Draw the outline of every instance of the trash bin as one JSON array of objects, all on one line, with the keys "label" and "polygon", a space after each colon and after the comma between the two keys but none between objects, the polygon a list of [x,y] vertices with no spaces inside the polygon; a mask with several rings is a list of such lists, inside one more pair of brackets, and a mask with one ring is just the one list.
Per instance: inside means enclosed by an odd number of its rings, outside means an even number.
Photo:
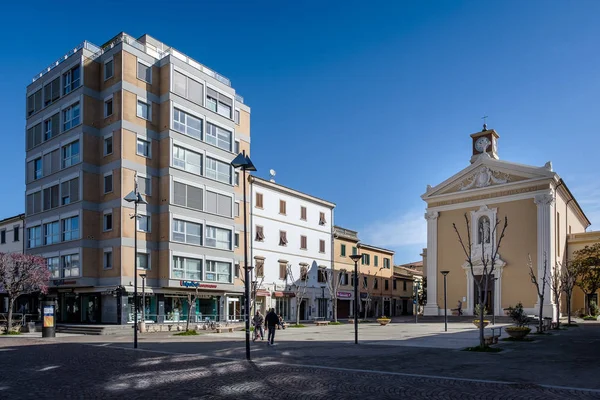
[{"label": "trash bin", "polygon": [[28,332],[35,332],[35,322],[29,322],[27,323],[28,327]]}]

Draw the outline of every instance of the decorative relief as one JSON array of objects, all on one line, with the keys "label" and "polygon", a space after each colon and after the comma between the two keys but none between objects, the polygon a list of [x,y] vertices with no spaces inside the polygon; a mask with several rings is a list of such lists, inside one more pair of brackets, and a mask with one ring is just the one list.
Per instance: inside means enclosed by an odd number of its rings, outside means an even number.
[{"label": "decorative relief", "polygon": [[434,220],[438,218],[439,216],[439,212],[434,211],[430,211],[426,213],[425,214],[425,219],[429,221],[430,220]]},{"label": "decorative relief", "polygon": [[433,203],[427,204],[430,208],[443,206],[463,203],[472,201],[476,201],[495,198],[537,191],[546,189],[550,188],[548,184],[543,185],[539,185],[530,187],[508,190],[493,193],[483,194],[476,196],[471,196],[466,198],[462,198],[449,200]]},{"label": "decorative relief", "polygon": [[554,201],[554,196],[551,194],[540,194],[535,196],[534,200],[535,204],[539,206],[542,205],[551,205]]},{"label": "decorative relief", "polygon": [[471,176],[461,183],[459,187],[461,191],[467,190],[473,188],[480,188],[487,187],[493,184],[503,184],[508,182],[509,178],[508,174],[497,171],[492,171],[489,167],[485,166],[481,166],[478,170],[471,175]]}]

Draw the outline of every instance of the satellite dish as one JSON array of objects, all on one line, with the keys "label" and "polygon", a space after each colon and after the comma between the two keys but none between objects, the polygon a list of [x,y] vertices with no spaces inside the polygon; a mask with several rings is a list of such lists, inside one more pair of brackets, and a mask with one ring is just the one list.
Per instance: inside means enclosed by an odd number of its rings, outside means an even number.
[{"label": "satellite dish", "polygon": [[274,169],[270,169],[270,175],[274,177],[275,175],[276,177],[276,171]]}]

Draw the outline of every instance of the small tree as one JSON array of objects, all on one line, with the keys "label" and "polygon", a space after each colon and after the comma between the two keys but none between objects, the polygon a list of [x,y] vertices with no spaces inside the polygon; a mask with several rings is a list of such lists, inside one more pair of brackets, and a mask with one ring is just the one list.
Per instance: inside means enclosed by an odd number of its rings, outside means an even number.
[{"label": "small tree", "polygon": [[195,292],[193,293],[188,292],[187,295],[188,310],[187,311],[186,332],[189,331],[189,326],[191,314],[192,307],[195,307],[196,301],[199,297],[199,289],[197,285],[195,288]]},{"label": "small tree", "polygon": [[37,256],[14,253],[10,254],[4,253],[0,253],[0,290],[4,290],[7,294],[9,302],[7,322],[7,333],[12,329],[13,308],[16,300],[20,295],[36,292],[46,293],[50,276],[51,275],[45,259]]},{"label": "small tree", "polygon": [[533,268],[532,260],[530,254],[528,257],[528,262],[529,274],[531,281],[535,286],[537,290],[539,301],[538,329],[538,332],[542,333],[543,323],[543,309],[545,293],[545,289],[548,284],[547,271],[547,257],[544,251],[544,258],[543,265],[544,271],[541,280],[535,274]]},{"label": "small tree", "polygon": [[[426,305],[427,301],[427,277],[423,277],[422,282],[418,290],[418,303],[416,309],[418,315],[418,313],[420,308],[422,308]],[[416,280],[415,283],[416,285]]]},{"label": "small tree", "polygon": [[333,315],[334,322],[338,322],[337,319],[337,293],[340,286],[343,276],[348,270],[342,269],[336,272],[334,264],[332,267],[330,271],[321,271],[324,275],[326,281],[326,285],[328,289],[332,303],[332,307]]},{"label": "small tree", "polygon": [[569,326],[571,323],[571,301],[573,293],[574,288],[576,284],[578,274],[578,270],[577,265],[572,262],[567,261],[561,270],[561,290],[565,293],[566,297],[567,316]]},{"label": "small tree", "polygon": [[578,279],[577,284],[582,290],[585,293],[586,313],[589,314],[589,304],[591,297],[600,287],[600,242],[590,246],[586,246],[582,249],[575,251],[573,262],[577,265],[578,271]]},{"label": "small tree", "polygon": [[513,321],[516,325],[518,327],[523,327],[527,324],[528,320],[528,318],[525,313],[521,302],[519,302],[514,308],[510,307],[509,308],[509,316]]},{"label": "small tree", "polygon": [[562,284],[563,286],[561,271],[561,263],[557,262],[554,269],[554,273],[551,275],[550,282],[550,286],[555,304],[556,310],[556,329],[559,329],[560,321],[560,296],[562,292]]},{"label": "small tree", "polygon": [[[370,310],[370,306],[372,299],[371,293],[372,295],[371,288],[368,284],[368,277],[366,274],[362,273],[360,275],[363,289],[366,291],[365,303],[363,311],[364,311],[364,319],[366,320],[368,312]],[[361,308],[362,306],[362,302],[360,302]]]},{"label": "small tree", "polygon": [[308,269],[306,265],[301,265],[301,268],[299,280],[294,279],[294,276],[291,264],[288,264],[286,271],[286,283],[289,279],[290,285],[295,295],[297,305],[296,310],[296,325],[300,325],[300,306],[306,295],[308,282]]}]

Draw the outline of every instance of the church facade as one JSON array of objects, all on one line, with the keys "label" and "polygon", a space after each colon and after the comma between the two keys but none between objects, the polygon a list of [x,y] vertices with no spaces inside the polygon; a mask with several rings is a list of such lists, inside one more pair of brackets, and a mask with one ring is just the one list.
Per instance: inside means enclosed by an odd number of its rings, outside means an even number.
[{"label": "church facade", "polygon": [[[442,271],[447,271],[447,307],[449,315],[460,300],[465,315],[473,315],[478,292],[475,280],[479,280],[483,272],[482,254],[488,257],[497,250],[493,274],[488,281],[486,308],[490,314],[503,315],[505,309],[521,301],[528,314],[536,313],[539,303],[537,292],[529,276],[529,259],[533,265],[534,273],[541,278],[545,269],[548,279],[555,271],[555,266],[568,258],[568,241],[570,236],[584,233],[590,222],[562,179],[553,169],[550,161],[542,166],[531,166],[500,160],[497,153],[498,133],[484,125],[483,131],[472,134],[473,152],[469,166],[436,186],[427,186],[427,192],[420,197],[427,203],[425,216],[427,223],[427,248],[423,255],[427,281],[427,304],[424,310],[425,315],[444,315],[444,285]],[[544,314],[551,317],[555,312],[549,284],[545,289]],[[508,225],[500,247],[495,249],[506,218]],[[470,253],[473,266],[472,272],[465,253]],[[465,244],[465,251],[458,240],[457,230]]]}]

